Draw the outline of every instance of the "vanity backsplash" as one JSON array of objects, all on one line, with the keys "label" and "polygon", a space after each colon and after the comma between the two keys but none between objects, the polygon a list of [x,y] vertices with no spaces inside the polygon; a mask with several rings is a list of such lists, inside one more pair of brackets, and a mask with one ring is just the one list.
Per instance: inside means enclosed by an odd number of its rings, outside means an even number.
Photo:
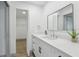
[{"label": "vanity backsplash", "polygon": [[71,39],[71,38],[67,32],[65,31],[48,31],[48,33],[49,37],[50,35],[54,35],[56,37],[66,39]]}]

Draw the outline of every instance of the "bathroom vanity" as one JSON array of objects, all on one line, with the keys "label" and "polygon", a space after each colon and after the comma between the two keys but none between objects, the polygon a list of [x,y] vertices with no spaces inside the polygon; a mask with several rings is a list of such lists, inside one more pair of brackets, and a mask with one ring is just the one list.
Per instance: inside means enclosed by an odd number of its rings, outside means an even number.
[{"label": "bathroom vanity", "polygon": [[[51,38],[52,35],[50,35],[48,34],[50,37],[46,36],[48,35],[36,34],[32,34],[32,41],[33,45],[32,43],[33,50],[32,48],[34,54],[35,54],[36,57],[79,57],[79,42],[75,43],[71,42],[71,40],[67,38],[64,37],[67,35],[63,35],[61,36],[59,35],[63,32],[61,31],[66,31],[66,33],[69,31],[75,30],[74,25],[74,18],[73,13],[74,15],[73,9],[74,11],[73,4],[70,4],[52,13],[47,16],[47,31],[51,33],[50,34],[54,33],[53,34],[53,38],[52,36]],[[54,32],[55,32],[59,31],[61,33],[57,35],[59,37],[55,37],[54,35],[55,33]],[[65,38],[60,38],[63,37]]]},{"label": "bathroom vanity", "polygon": [[79,43],[74,43],[69,40],[65,39],[58,38],[50,39],[48,38],[44,35],[32,34],[32,41],[33,45],[32,43],[33,50],[33,54],[34,53],[36,57],[79,57]]}]

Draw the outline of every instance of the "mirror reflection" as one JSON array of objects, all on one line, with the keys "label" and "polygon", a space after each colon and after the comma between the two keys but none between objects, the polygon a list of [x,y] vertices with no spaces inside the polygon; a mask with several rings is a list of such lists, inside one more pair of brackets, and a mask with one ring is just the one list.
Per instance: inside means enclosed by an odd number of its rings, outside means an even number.
[{"label": "mirror reflection", "polygon": [[65,7],[49,15],[48,14],[47,21],[47,29],[51,31],[53,30],[64,31],[70,31],[74,29],[74,25],[73,16],[73,6],[74,5],[70,4],[66,6]]}]

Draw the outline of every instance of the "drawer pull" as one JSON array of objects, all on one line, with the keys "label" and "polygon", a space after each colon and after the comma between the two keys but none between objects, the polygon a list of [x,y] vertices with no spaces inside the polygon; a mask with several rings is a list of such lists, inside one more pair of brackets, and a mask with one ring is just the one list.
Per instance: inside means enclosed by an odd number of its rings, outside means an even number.
[{"label": "drawer pull", "polygon": [[39,52],[41,55],[41,47],[39,47]]},{"label": "drawer pull", "polygon": [[63,56],[59,56],[57,57],[61,57]]}]

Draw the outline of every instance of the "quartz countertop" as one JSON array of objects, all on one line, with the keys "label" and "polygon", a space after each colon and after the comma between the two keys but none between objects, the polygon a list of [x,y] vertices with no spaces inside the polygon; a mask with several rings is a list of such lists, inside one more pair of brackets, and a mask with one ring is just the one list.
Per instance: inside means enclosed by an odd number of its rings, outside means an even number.
[{"label": "quartz countertop", "polygon": [[55,47],[63,52],[64,52],[69,55],[73,57],[79,57],[79,42],[75,43],[74,43],[67,39],[56,38],[54,39],[43,38],[43,35],[35,34],[31,34],[34,36],[45,42],[50,45],[54,47]]}]

